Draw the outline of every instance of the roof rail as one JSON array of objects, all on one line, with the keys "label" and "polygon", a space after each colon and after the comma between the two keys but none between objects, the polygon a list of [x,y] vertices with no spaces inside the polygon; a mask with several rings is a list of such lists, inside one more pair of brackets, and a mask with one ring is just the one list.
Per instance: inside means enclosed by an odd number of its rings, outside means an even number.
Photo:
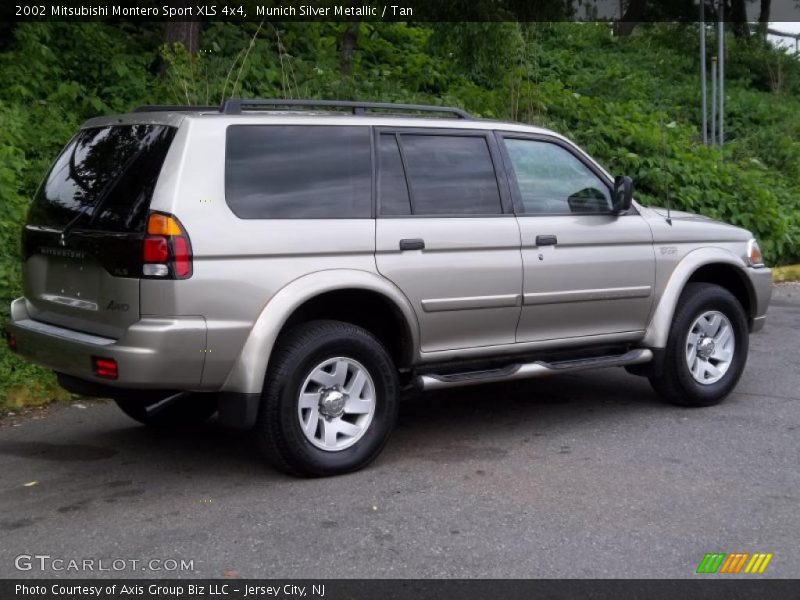
[{"label": "roof rail", "polygon": [[224,101],[219,111],[225,114],[240,114],[243,110],[274,109],[283,107],[326,108],[343,108],[350,109],[354,115],[364,115],[368,110],[399,111],[449,114],[461,119],[473,119],[472,115],[461,109],[452,107],[429,105],[403,104],[338,100],[319,100],[243,99],[231,98]]},{"label": "roof rail", "polygon": [[142,105],[133,110],[134,113],[149,112],[184,112],[207,111],[221,111],[221,106],[203,106],[181,105]]}]

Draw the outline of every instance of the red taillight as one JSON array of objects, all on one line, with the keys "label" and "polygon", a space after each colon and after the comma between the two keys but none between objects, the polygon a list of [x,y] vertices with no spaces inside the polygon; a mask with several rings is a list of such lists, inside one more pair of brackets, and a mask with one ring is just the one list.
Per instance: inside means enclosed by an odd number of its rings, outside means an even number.
[{"label": "red taillight", "polygon": [[188,242],[185,237],[174,237],[173,242],[174,268],[176,277],[183,279],[187,277],[191,274],[191,259]]},{"label": "red taillight", "polygon": [[92,357],[93,373],[99,377],[110,379],[117,379],[118,375],[118,370],[116,361],[114,359],[110,359],[97,357]]},{"label": "red taillight", "polygon": [[154,236],[145,238],[143,249],[143,260],[147,263],[166,263],[169,258],[169,252],[167,238]]},{"label": "red taillight", "polygon": [[186,279],[192,275],[192,257],[191,246],[187,233],[176,218],[172,215],[154,212],[150,214],[147,226],[147,234],[143,242],[143,262],[142,273],[145,277],[169,279]]}]

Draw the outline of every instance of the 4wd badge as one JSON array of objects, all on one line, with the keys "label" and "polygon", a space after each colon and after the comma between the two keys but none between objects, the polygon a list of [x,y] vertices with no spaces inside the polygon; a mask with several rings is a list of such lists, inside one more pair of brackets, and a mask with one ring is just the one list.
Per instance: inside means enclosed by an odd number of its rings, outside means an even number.
[{"label": "4wd badge", "polygon": [[113,300],[111,300],[107,306],[105,310],[116,311],[129,311],[129,305],[125,303],[118,303]]}]

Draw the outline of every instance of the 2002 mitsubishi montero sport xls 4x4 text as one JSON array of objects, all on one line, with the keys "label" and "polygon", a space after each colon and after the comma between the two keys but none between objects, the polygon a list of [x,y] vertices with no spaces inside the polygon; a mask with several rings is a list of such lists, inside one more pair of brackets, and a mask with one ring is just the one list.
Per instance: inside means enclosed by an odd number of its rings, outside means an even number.
[{"label": "2002 mitsubishi montero sport xls 4x4 text", "polygon": [[648,208],[633,202],[630,178],[613,178],[582,150],[558,134],[531,126],[474,119],[456,108],[369,103],[231,99],[219,107],[143,107],[130,114],[89,119],[61,153],[35,196],[23,233],[24,297],[12,302],[8,344],[30,360],[55,371],[62,386],[76,393],[114,398],[124,412],[145,424],[200,422],[218,411],[220,423],[251,430],[262,452],[281,469],[303,475],[337,474],[364,467],[381,451],[394,425],[400,390],[407,386],[428,390],[614,366],[648,377],[659,395],[676,405],[703,406],[721,402],[737,384],[747,360],[749,334],[762,328],[771,292],[771,275],[750,232],[695,215]]}]

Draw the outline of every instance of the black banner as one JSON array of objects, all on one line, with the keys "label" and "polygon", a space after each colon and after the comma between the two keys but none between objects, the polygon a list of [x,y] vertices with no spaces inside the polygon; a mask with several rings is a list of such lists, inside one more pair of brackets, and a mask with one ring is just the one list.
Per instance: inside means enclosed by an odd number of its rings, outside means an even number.
[{"label": "black banner", "polygon": [[88,600],[92,599],[113,600],[173,600],[177,599],[200,600],[276,599],[281,600],[445,600],[451,598],[459,600],[534,600],[538,598],[563,599],[656,600],[678,598],[685,600],[697,598],[713,600],[754,599],[787,600],[800,599],[800,586],[798,580],[715,579],[699,577],[695,580],[292,580],[71,580],[0,580],[0,597],[4,600]]},{"label": "black banner", "polygon": [[[700,0],[632,0],[624,3],[617,0],[296,0],[80,0],[19,0],[14,2],[3,2],[0,10],[7,21],[73,21],[96,20],[161,21],[280,21],[478,21],[579,21],[692,22],[700,20]],[[759,2],[745,3],[745,15],[723,8],[717,0],[704,0],[704,19],[710,22],[719,20],[755,23],[758,19]],[[771,0],[770,22],[800,22],[800,5],[794,0]]]}]

